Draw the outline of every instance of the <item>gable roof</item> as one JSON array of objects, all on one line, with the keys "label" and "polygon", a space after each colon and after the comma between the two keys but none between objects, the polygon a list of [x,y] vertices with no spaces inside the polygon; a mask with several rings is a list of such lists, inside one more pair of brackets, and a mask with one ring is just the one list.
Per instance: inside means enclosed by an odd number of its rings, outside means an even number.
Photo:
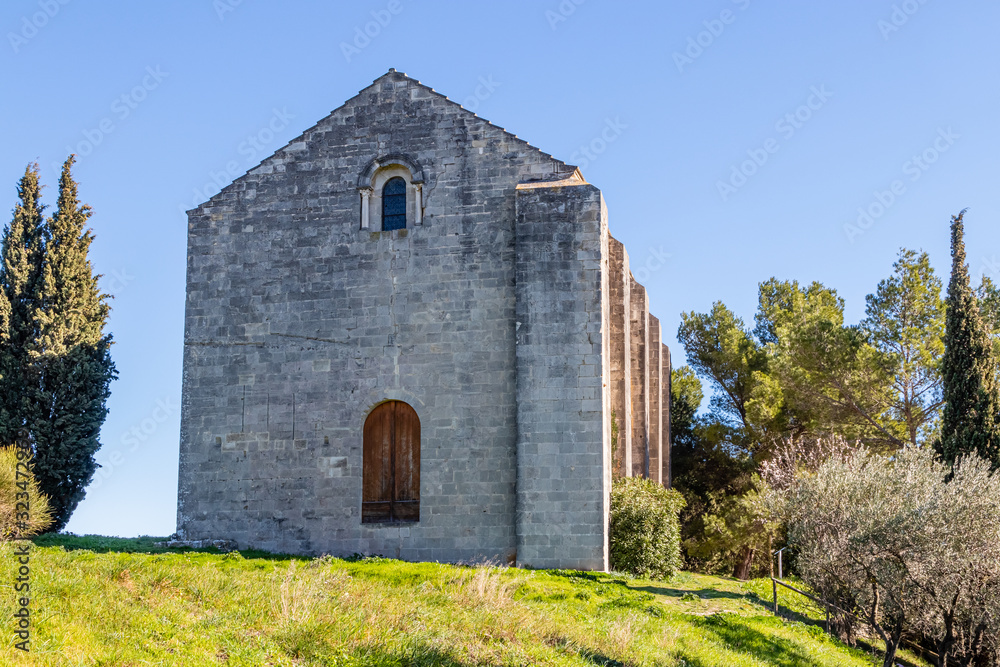
[{"label": "gable roof", "polygon": [[340,111],[353,105],[358,98],[387,82],[396,82],[405,81],[427,92],[432,96],[445,101],[487,126],[503,133],[509,141],[519,144],[543,157],[564,167],[560,172],[571,174],[580,181],[584,180],[577,166],[569,164],[536,147],[500,126],[485,119],[418,80],[398,71],[393,67],[327,115],[263,159],[256,165],[247,170],[243,175],[239,176],[208,200],[192,210],[198,210],[220,197],[236,183],[263,167],[277,156],[282,156],[298,145],[302,145],[308,135]]},{"label": "gable roof", "polygon": [[566,166],[570,171],[578,168],[558,159],[504,128],[484,118],[443,94],[404,73],[399,72],[394,68],[390,68],[387,73],[375,79],[371,85],[359,91],[358,95],[352,98],[336,109],[333,113],[346,106],[354,99],[363,94],[372,87],[378,85],[387,80],[398,81],[407,81],[425,90],[434,96],[444,100],[481,121],[486,125],[502,132],[510,139],[538,153],[547,158]]}]

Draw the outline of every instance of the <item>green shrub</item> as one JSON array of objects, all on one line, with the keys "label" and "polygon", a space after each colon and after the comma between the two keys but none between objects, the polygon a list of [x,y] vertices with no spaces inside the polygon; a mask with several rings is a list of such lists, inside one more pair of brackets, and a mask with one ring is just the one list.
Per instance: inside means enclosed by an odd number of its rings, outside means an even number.
[{"label": "green shrub", "polygon": [[30,459],[14,447],[1,447],[0,452],[0,541],[12,539],[19,536],[25,538],[41,533],[53,523],[52,512],[48,497],[41,492],[33,475],[25,473],[25,464],[30,463]]},{"label": "green shrub", "polygon": [[614,480],[611,493],[610,552],[611,565],[614,570],[627,572],[637,576],[666,579],[673,575],[680,566],[680,533],[678,515],[685,504],[683,497],[677,492],[648,479],[627,477]]}]

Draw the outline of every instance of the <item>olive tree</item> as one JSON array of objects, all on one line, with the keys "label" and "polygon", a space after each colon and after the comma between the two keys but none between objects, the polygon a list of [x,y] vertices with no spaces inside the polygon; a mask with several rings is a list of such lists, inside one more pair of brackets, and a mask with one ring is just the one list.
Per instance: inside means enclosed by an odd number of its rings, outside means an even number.
[{"label": "olive tree", "polygon": [[986,660],[996,651],[1000,586],[1000,476],[991,474],[988,463],[972,455],[958,462],[950,481],[944,481],[953,468],[937,462],[929,448],[906,448],[890,456],[871,455],[859,451],[829,459],[812,474],[802,474],[786,493],[789,542],[799,549],[798,565],[802,579],[825,598],[863,618],[885,644],[885,666],[891,666],[904,633],[918,633],[936,645],[940,665],[946,665],[952,656],[966,664]]}]

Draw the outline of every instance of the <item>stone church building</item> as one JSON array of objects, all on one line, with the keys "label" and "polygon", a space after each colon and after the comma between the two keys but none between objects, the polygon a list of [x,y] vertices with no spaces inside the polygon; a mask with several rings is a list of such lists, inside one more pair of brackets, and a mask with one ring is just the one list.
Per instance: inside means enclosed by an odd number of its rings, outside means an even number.
[{"label": "stone church building", "polygon": [[658,319],[649,314],[646,290],[630,275],[628,253],[610,234],[603,195],[574,167],[554,158],[406,75],[392,70],[188,215],[188,251],[177,535],[185,540],[232,539],[242,548],[309,554],[374,554],[421,561],[493,559],[537,568],[608,569],[609,493],[613,474],[645,476],[669,485],[669,355]]}]

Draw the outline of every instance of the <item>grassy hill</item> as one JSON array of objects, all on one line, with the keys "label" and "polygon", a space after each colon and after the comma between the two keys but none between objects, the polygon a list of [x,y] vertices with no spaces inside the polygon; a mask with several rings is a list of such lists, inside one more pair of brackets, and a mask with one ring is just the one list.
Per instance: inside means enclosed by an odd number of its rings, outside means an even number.
[{"label": "grassy hill", "polygon": [[[797,622],[777,620],[768,610],[770,581],[747,582],[683,573],[666,583],[606,574],[406,563],[382,559],[300,559],[254,552],[223,554],[158,549],[152,537],[135,540],[60,536],[39,538],[31,558],[32,653],[26,656],[9,641],[3,651],[3,664],[60,665],[228,665],[232,666],[293,665],[396,666],[549,665],[582,666],[683,665],[694,667],[780,665],[784,667],[871,666],[872,657],[828,638],[819,628],[803,622],[819,615],[792,597],[780,599]],[[16,563],[10,545],[4,545],[0,566],[0,582],[7,590],[0,604],[2,618],[12,619]],[[3,637],[10,637],[14,629],[9,621]]]}]

